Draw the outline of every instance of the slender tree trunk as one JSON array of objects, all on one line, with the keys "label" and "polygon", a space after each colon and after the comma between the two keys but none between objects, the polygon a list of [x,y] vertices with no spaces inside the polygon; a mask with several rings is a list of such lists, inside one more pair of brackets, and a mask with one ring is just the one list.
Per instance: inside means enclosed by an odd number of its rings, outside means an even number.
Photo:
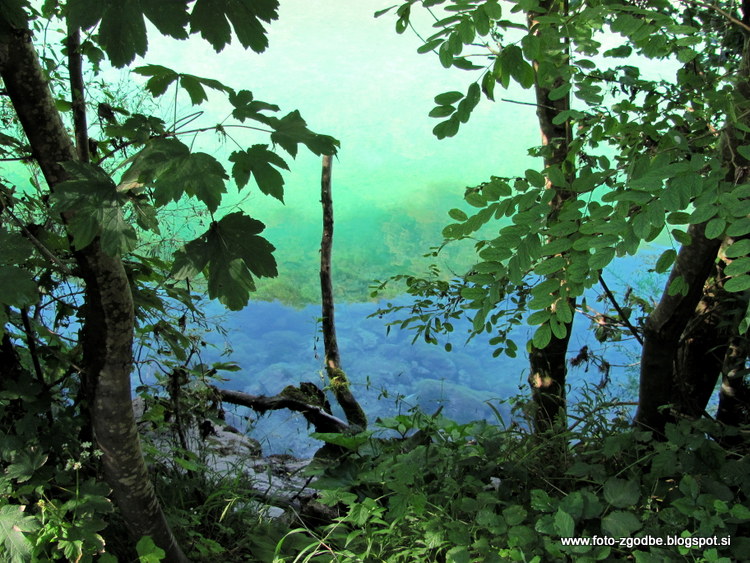
[{"label": "slender tree trunk", "polygon": [[341,368],[340,357],[335,328],[334,303],[331,270],[331,261],[334,225],[331,183],[332,156],[325,155],[322,161],[321,200],[323,211],[323,229],[321,243],[321,255],[320,278],[322,301],[322,325],[325,355],[325,364],[332,391],[343,410],[350,426],[364,430],[367,426],[367,421],[365,413],[352,393],[347,375]]},{"label": "slender tree trunk", "polygon": [[[536,431],[542,432],[554,427],[557,421],[565,421],[566,411],[566,381],[567,369],[566,356],[573,322],[565,324],[566,334],[561,339],[553,334],[549,344],[541,349],[532,345],[530,356],[530,370],[529,381],[535,406],[534,420]],[[538,74],[539,63],[534,64],[537,75],[535,89],[538,119],[544,150],[544,167],[559,166],[569,184],[575,175],[575,162],[569,158],[570,132],[569,120],[557,124],[553,121],[560,113],[570,108],[570,94],[553,101],[549,96],[551,91],[561,85],[566,78],[559,76],[553,81],[541,80]],[[563,186],[554,185],[548,178],[546,188],[555,191],[555,196],[550,204],[550,219],[554,220],[567,200],[574,198],[574,193]],[[569,46],[562,36],[550,55],[561,70],[569,64]],[[542,0],[539,5],[541,10],[540,14],[567,12],[567,2],[559,0]],[[532,30],[539,27],[534,14],[529,15],[529,24]],[[569,303],[571,310],[575,310],[575,303],[572,299]]]},{"label": "slender tree trunk", "polygon": [[[112,488],[114,497],[134,537],[150,535],[158,545],[166,551],[168,561],[181,563],[187,560],[174,538],[163,514],[149,479],[141,451],[132,408],[130,384],[134,322],[133,305],[129,282],[120,258],[108,256],[101,249],[97,240],[85,248],[76,250],[75,256],[85,288],[84,324],[82,331],[83,367],[94,434],[102,452],[105,477]],[[78,155],[56,109],[28,31],[18,30],[0,46],[0,71],[7,92],[29,141],[33,153],[51,190],[67,177],[60,163],[77,159]]]}]

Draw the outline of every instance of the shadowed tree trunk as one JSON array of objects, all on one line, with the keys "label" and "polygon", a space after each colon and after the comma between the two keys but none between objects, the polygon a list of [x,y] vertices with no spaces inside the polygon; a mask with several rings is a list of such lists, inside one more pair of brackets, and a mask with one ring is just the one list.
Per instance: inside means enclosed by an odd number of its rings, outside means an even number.
[{"label": "shadowed tree trunk", "polygon": [[[750,390],[745,373],[746,360],[750,351],[748,344],[748,339],[746,335],[733,338],[730,342],[724,361],[722,382],[719,395],[719,403],[717,418],[720,422],[735,426],[750,424]],[[736,443],[742,440],[739,436],[725,439],[725,443]]]},{"label": "shadowed tree trunk", "polygon": [[[530,363],[529,381],[535,406],[534,418],[536,430],[540,432],[552,428],[556,421],[565,421],[566,411],[566,379],[567,369],[566,356],[573,322],[565,324],[566,333],[563,338],[553,334],[549,343],[543,349],[532,345],[529,359]],[[569,185],[575,177],[575,162],[569,158],[570,124],[567,120],[557,124],[554,120],[562,112],[570,108],[570,94],[554,100],[550,100],[550,92],[563,84],[566,78],[561,74],[552,80],[547,76],[539,77],[539,60],[534,65],[536,74],[535,89],[538,119],[542,140],[545,168],[558,166]],[[556,192],[550,204],[550,220],[558,215],[566,201],[574,197],[574,193],[565,186],[555,185],[548,177],[546,188]],[[556,46],[547,53],[551,59],[545,62],[555,62],[558,70],[563,71],[569,63],[569,46],[564,37],[558,36]],[[567,13],[567,2],[559,0],[542,0],[539,5],[541,13],[529,17],[530,28],[540,33],[535,17],[548,13]],[[570,309],[575,311],[575,301],[569,300]]]},{"label": "shadowed tree trunk", "polygon": [[[75,257],[85,289],[84,322],[81,334],[83,357],[83,383],[97,445],[103,453],[102,461],[107,482],[112,488],[114,498],[135,539],[148,534],[165,551],[169,562],[183,562],[187,560],[174,538],[163,514],[149,479],[141,451],[132,408],[130,384],[134,322],[133,302],[128,279],[120,258],[106,255],[96,239],[91,245],[75,251]],[[78,155],[57,111],[34,48],[29,30],[17,30],[0,42],[0,71],[7,92],[30,144],[32,152],[51,190],[68,177],[60,163],[77,159]]]}]

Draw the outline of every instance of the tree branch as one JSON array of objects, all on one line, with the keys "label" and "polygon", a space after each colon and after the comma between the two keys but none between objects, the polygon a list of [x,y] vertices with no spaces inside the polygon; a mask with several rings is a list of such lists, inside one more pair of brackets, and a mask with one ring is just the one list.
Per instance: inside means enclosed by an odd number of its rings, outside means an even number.
[{"label": "tree branch", "polygon": [[273,396],[253,395],[237,391],[222,389],[210,386],[222,402],[233,404],[250,408],[262,414],[270,410],[278,410],[285,409],[301,413],[317,432],[326,433],[343,433],[352,429],[347,423],[325,411],[323,407],[315,405],[281,394]]},{"label": "tree branch", "polygon": [[89,162],[90,158],[89,153],[88,132],[86,115],[85,94],[85,88],[82,69],[82,58],[80,52],[80,32],[78,28],[72,26],[69,21],[67,45],[69,76],[73,119],[77,153],[81,162]]}]

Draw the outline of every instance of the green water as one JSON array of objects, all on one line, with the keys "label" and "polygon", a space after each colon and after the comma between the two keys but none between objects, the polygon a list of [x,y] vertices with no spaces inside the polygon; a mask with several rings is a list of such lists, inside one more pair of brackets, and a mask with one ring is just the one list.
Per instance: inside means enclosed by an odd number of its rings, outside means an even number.
[{"label": "green water", "polygon": [[[436,56],[415,53],[421,42],[413,33],[395,34],[392,17],[373,18],[373,12],[389,5],[381,0],[326,0],[313,2],[286,0],[281,5],[279,20],[270,26],[270,47],[262,56],[231,46],[218,55],[197,38],[186,42],[153,40],[146,62],[220,80],[235,88],[251,89],[257,98],[278,104],[284,113],[298,108],[312,130],[332,135],[341,141],[341,149],[332,169],[336,228],[334,240],[334,277],[339,298],[355,301],[367,299],[369,282],[400,272],[421,272],[430,261],[421,257],[432,246],[439,244],[449,208],[462,206],[463,190],[496,175],[519,175],[533,163],[525,151],[540,141],[533,108],[507,102],[482,102],[456,138],[439,141],[430,133],[437,120],[428,117],[434,95],[451,90],[463,90],[482,73],[443,69]],[[297,305],[318,300],[318,251],[320,240],[320,159],[302,151],[286,173],[285,205],[254,191],[242,200],[241,207],[268,225],[267,236],[277,248],[280,277],[260,283],[258,297]],[[460,271],[471,259],[469,253],[454,249],[438,261],[446,268]],[[201,121],[210,124],[224,119],[229,108],[217,98],[212,98]],[[237,147],[230,141],[217,148],[214,138],[199,138],[196,145],[222,159]],[[230,135],[243,145],[269,141],[262,134],[232,130]],[[527,101],[532,92],[499,90],[499,97]],[[193,112],[184,93],[177,99],[177,117]],[[164,115],[174,115],[174,104],[165,95]],[[429,21],[420,27],[429,31]]]}]

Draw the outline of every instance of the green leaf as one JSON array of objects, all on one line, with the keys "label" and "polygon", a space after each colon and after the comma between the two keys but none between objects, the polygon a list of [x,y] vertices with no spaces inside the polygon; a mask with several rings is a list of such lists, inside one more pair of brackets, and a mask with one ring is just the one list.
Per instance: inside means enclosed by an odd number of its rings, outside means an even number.
[{"label": "green leaf", "polygon": [[750,257],[743,257],[736,259],[732,260],[724,269],[724,274],[728,276],[734,276],[745,273],[750,272]]},{"label": "green leaf", "polygon": [[724,232],[726,226],[726,222],[723,218],[715,217],[707,223],[705,230],[705,236],[710,239],[718,238],[722,236]]},{"label": "green leaf", "polygon": [[434,100],[435,104],[440,105],[451,105],[463,99],[464,95],[462,92],[454,91],[449,91],[435,96]]},{"label": "green leaf", "polygon": [[203,78],[188,74],[180,74],[180,86],[187,91],[193,105],[197,105],[209,99],[203,87],[206,86],[212,89],[225,92],[229,90],[227,87],[217,80]]},{"label": "green leaf", "polygon": [[136,551],[139,557],[139,563],[159,563],[166,557],[166,553],[162,548],[158,547],[150,536],[142,536],[136,545]]},{"label": "green leaf", "polygon": [[426,53],[432,51],[439,46],[444,42],[444,38],[437,38],[426,42],[417,49],[417,52],[421,54]]},{"label": "green leaf", "polygon": [[727,236],[734,237],[741,237],[749,233],[750,233],[750,217],[744,217],[735,220],[727,227],[726,232]]},{"label": "green leaf", "polygon": [[567,330],[566,326],[554,317],[550,319],[549,323],[551,331],[555,338],[560,339],[564,339],[567,334]]},{"label": "green leaf", "polygon": [[306,123],[296,109],[280,119],[273,117],[267,118],[267,123],[275,130],[271,135],[272,142],[278,144],[293,157],[297,156],[298,144],[302,143],[312,152],[319,156],[324,154],[329,155],[335,154],[339,142],[329,136],[316,134],[308,129]]},{"label": "green leaf", "polygon": [[554,518],[554,524],[555,530],[558,536],[566,538],[574,536],[575,522],[571,515],[559,508],[558,509]]},{"label": "green leaf", "polygon": [[134,227],[125,221],[122,206],[127,200],[126,196],[118,192],[111,178],[100,168],[92,164],[71,161],[63,164],[71,179],[58,184],[52,197],[53,208],[58,213],[66,215],[67,227],[77,248],[85,248],[98,236],[101,240],[102,249],[108,254],[114,256],[128,252],[135,247],[137,239]]},{"label": "green leaf", "polygon": [[448,213],[451,218],[457,221],[462,222],[466,221],[468,218],[467,214],[463,211],[457,208],[453,208]]},{"label": "green leaf", "polygon": [[539,263],[534,269],[534,273],[538,275],[546,275],[554,273],[560,270],[565,266],[566,262],[565,258],[561,256],[554,256]]},{"label": "green leaf", "polygon": [[724,290],[731,292],[741,292],[750,289],[750,276],[746,275],[739,275],[741,276],[734,277],[726,281],[724,285]]},{"label": "green leaf", "polygon": [[20,505],[5,505],[0,508],[0,538],[10,562],[14,563],[31,560],[31,555],[33,544],[25,534],[36,531],[40,526],[38,520],[31,516],[26,516],[24,513],[26,506]]},{"label": "green leaf", "polygon": [[667,292],[669,296],[674,296],[679,294],[684,295],[688,295],[689,287],[683,276],[676,276],[669,285]]},{"label": "green leaf", "polygon": [[555,88],[549,92],[548,97],[549,100],[554,101],[564,98],[569,93],[571,89],[571,84],[568,82],[566,82],[561,85]]},{"label": "green leaf", "polygon": [[188,4],[188,0],[161,0],[158,2],[141,2],[141,7],[145,15],[156,27],[161,34],[178,39],[188,39],[187,27],[189,20],[189,16],[187,8]]},{"label": "green leaf", "polygon": [[602,519],[602,530],[612,537],[629,537],[635,532],[641,528],[641,523],[635,515],[629,512],[618,511],[614,511]]},{"label": "green leaf", "polygon": [[438,57],[441,64],[444,68],[450,68],[453,63],[453,54],[448,41],[445,41],[440,47],[438,51]]},{"label": "green leaf", "polygon": [[246,90],[242,90],[236,93],[232,92],[229,93],[229,101],[235,108],[232,113],[232,116],[242,122],[246,119],[252,119],[265,124],[269,124],[269,117],[260,112],[267,111],[277,112],[280,108],[276,105],[254,99],[252,92]]},{"label": "green leaf", "polygon": [[737,147],[737,152],[747,160],[750,160],[750,145],[742,145]]},{"label": "green leaf", "polygon": [[533,186],[539,188],[543,188],[546,183],[546,178],[542,174],[535,170],[531,169],[527,169],[524,174],[529,183]]},{"label": "green leaf", "polygon": [[239,212],[227,215],[217,222],[213,222],[205,233],[196,239],[188,243],[176,253],[172,274],[174,278],[179,280],[193,277],[200,273],[204,274],[208,281],[209,298],[216,298],[232,310],[239,310],[247,304],[250,292],[255,290],[253,275],[259,277],[275,277],[277,273],[276,261],[273,256],[274,247],[264,238],[257,235],[266,227],[260,222]]},{"label": "green leaf", "polygon": [[725,255],[729,258],[737,258],[746,256],[750,254],[750,239],[742,239],[731,244],[725,251]]},{"label": "green leaf", "polygon": [[655,268],[656,273],[663,273],[667,271],[672,265],[676,259],[677,254],[674,249],[668,249],[661,254],[656,263]]},{"label": "green leaf", "polygon": [[549,324],[542,324],[537,330],[534,335],[532,340],[532,344],[538,349],[544,349],[548,345],[551,340],[552,334]]},{"label": "green leaf", "polygon": [[491,71],[487,71],[482,78],[481,89],[487,98],[494,101],[494,91],[497,81],[494,75]]},{"label": "green leaf", "polygon": [[625,480],[613,477],[604,482],[604,497],[607,502],[617,508],[625,508],[636,504],[640,496],[640,487],[637,481],[631,480]]},{"label": "green leaf", "polygon": [[274,166],[282,169],[289,170],[285,161],[278,155],[272,151],[268,150],[268,145],[258,144],[244,151],[235,151],[228,159],[234,163],[232,174],[240,190],[247,184],[251,173],[262,193],[272,196],[283,202],[283,193],[284,179],[282,175]]},{"label": "green leaf", "polygon": [[449,116],[455,112],[456,108],[453,106],[447,105],[449,106],[437,106],[430,111],[429,116],[435,118],[440,118]]},{"label": "green leaf", "polygon": [[270,22],[277,19],[278,0],[255,0],[251,2],[231,0],[196,0],[190,19],[191,33],[199,32],[214,48],[219,53],[231,40],[230,22],[242,47],[249,48],[258,53],[264,52],[268,45],[266,31],[261,22]]},{"label": "green leaf", "polygon": [[4,288],[0,295],[0,303],[14,307],[27,307],[39,301],[39,292],[36,284],[30,273],[14,266],[0,266],[0,287]]},{"label": "green leaf", "polygon": [[471,559],[470,554],[468,550],[465,546],[457,546],[450,549],[446,554],[446,561],[449,563],[470,563]]},{"label": "green leaf", "polygon": [[530,325],[540,325],[548,321],[551,317],[551,313],[547,308],[542,310],[536,311],[528,316],[527,323]]},{"label": "green leaf", "polygon": [[546,491],[539,489],[535,489],[531,491],[531,506],[534,510],[542,512],[550,513],[554,511],[554,501]]},{"label": "green leaf", "polygon": [[454,57],[452,62],[452,66],[464,70],[478,70],[484,68],[471,62],[467,58],[463,57]]},{"label": "green leaf", "polygon": [[519,505],[513,505],[506,508],[502,511],[503,516],[508,526],[515,526],[522,523],[526,519],[527,513],[526,509]]},{"label": "green leaf", "polygon": [[503,69],[519,83],[523,88],[527,89],[534,85],[535,79],[535,74],[533,69],[529,63],[523,58],[523,53],[520,47],[516,45],[509,45],[501,51],[499,58]]},{"label": "green leaf", "polygon": [[103,15],[99,29],[99,43],[107,54],[114,67],[121,68],[131,63],[136,57],[145,55],[147,50],[147,41],[146,28],[143,13],[140,8],[141,0],[122,0],[117,2],[109,2]]},{"label": "green leaf", "polygon": [[[0,264],[7,265],[21,265],[32,255],[34,246],[19,232],[7,232],[0,225]],[[4,285],[0,287],[8,287]]]},{"label": "green leaf", "polygon": [[439,139],[455,136],[458,131],[460,126],[460,122],[455,113],[451,118],[436,125],[433,129],[433,134]]},{"label": "green leaf", "polygon": [[38,448],[30,448],[29,450],[25,450],[18,453],[14,456],[12,462],[7,467],[5,471],[6,476],[20,483],[30,480],[34,473],[46,463],[48,456],[40,451]]},{"label": "green leaf", "polygon": [[130,169],[125,173],[124,178],[137,179],[140,183],[154,185],[154,202],[161,207],[172,201],[178,201],[184,194],[201,200],[211,212],[215,212],[226,190],[225,181],[228,177],[224,168],[214,157],[205,153],[191,153],[188,147],[176,139],[153,139],[134,158]]}]

